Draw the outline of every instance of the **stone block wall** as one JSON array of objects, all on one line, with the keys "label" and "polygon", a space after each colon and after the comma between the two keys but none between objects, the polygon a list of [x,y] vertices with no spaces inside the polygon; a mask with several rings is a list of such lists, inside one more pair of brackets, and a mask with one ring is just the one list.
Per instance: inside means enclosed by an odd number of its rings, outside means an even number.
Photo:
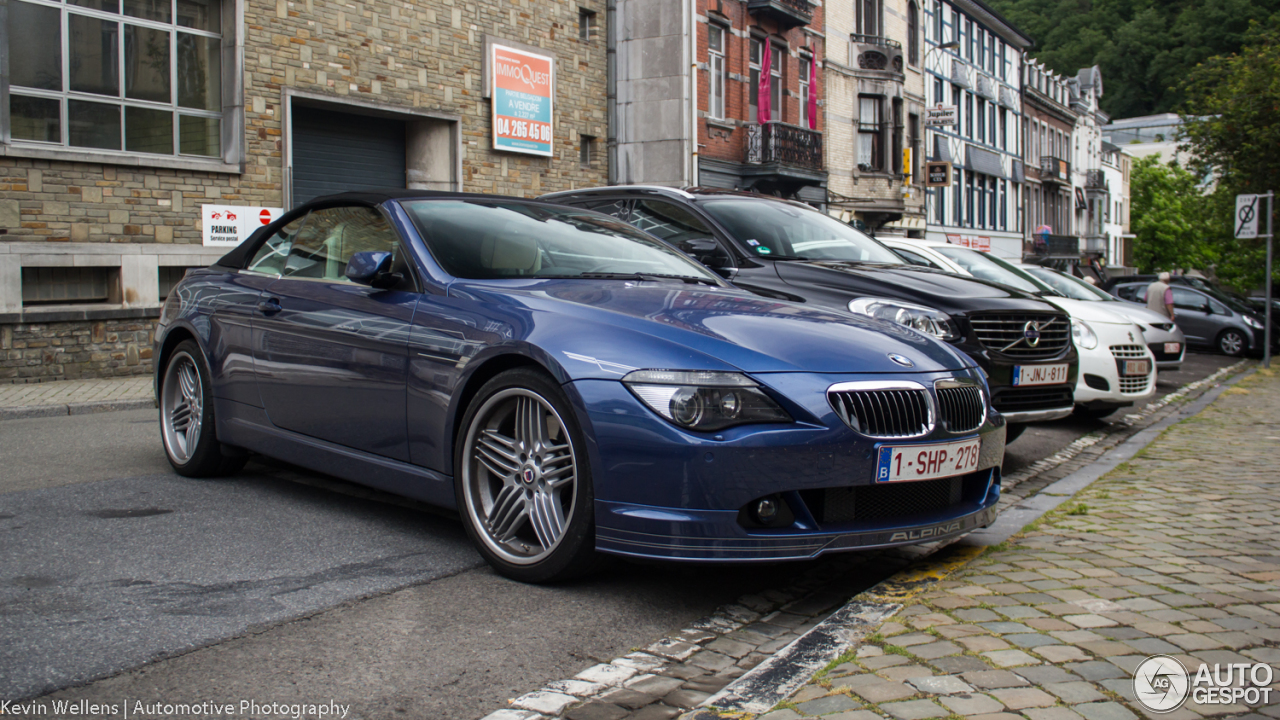
[{"label": "stone block wall", "polygon": [[0,326],[0,383],[142,375],[151,374],[155,318],[138,317],[111,320],[22,323]]}]

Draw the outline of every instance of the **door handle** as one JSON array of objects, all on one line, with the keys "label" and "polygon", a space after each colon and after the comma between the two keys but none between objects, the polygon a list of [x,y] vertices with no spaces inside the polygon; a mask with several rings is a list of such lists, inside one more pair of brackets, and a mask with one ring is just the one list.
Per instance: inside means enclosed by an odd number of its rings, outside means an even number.
[{"label": "door handle", "polygon": [[279,302],[279,299],[273,297],[259,302],[257,306],[258,313],[269,316],[279,312],[283,309]]}]

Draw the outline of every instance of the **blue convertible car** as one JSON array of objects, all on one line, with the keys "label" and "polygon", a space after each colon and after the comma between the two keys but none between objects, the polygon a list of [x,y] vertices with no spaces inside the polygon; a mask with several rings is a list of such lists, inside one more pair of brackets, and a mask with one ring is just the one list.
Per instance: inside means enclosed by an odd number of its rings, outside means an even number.
[{"label": "blue convertible car", "polygon": [[551,204],[490,196],[399,191],[324,197],[283,215],[210,268],[190,272],[168,297],[156,334],[156,373],[164,448],[176,471],[189,477],[234,473],[252,451],[457,511],[483,555],[501,574],[535,583],[568,577],[589,569],[599,552],[639,557],[713,561],[801,559],[828,552],[914,543],[961,534],[995,520],[1005,439],[1004,420],[991,408],[985,379],[971,361],[942,343],[901,325],[781,302],[739,291],[677,250],[608,216]]}]

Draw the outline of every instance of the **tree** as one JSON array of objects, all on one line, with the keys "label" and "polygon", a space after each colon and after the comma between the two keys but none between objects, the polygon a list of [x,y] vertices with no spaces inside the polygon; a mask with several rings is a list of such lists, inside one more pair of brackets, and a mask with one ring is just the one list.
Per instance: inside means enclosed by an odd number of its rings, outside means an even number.
[{"label": "tree", "polygon": [[1203,193],[1196,177],[1175,162],[1161,164],[1157,155],[1135,159],[1130,176],[1131,214],[1131,230],[1136,237],[1133,242],[1133,258],[1140,271],[1146,273],[1179,268],[1208,268],[1217,258],[1212,221],[1206,214],[1210,201]]},{"label": "tree", "polygon": [[1214,57],[1197,66],[1179,87],[1187,98],[1182,110],[1184,146],[1194,156],[1194,170],[1213,173],[1217,180],[1211,211],[1223,226],[1218,233],[1219,278],[1243,291],[1260,285],[1264,279],[1265,240],[1247,241],[1233,239],[1232,224],[1235,194],[1280,191],[1280,17],[1265,25],[1255,23],[1249,31],[1243,48],[1235,55]]}]

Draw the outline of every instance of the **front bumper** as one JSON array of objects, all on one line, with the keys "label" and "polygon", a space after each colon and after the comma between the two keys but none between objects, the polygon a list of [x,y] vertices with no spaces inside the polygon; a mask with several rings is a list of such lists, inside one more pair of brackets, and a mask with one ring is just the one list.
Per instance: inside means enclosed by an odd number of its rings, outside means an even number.
[{"label": "front bumper", "polygon": [[[1023,359],[1009,357],[985,347],[965,328],[966,337],[953,344],[973,359],[987,374],[992,393],[992,404],[1009,423],[1018,424],[1050,421],[1069,416],[1074,410],[1073,393],[1078,376],[1079,356],[1073,343],[1057,355],[1043,358]],[[1013,385],[1014,366],[1054,365],[1052,364],[1068,364],[1068,382],[1058,385],[1019,387]]]},{"label": "front bumper", "polygon": [[[597,550],[636,557],[712,561],[803,559],[833,551],[905,545],[951,537],[991,523],[1000,494],[999,468],[1004,454],[1005,421],[991,410],[978,430],[953,435],[940,427],[922,439],[879,441],[854,433],[831,408],[825,393],[829,386],[851,380],[914,379],[930,388],[936,378],[967,376],[967,371],[893,376],[787,373],[754,375],[797,421],[791,424],[742,426],[713,433],[687,433],[654,414],[616,380],[581,380],[568,384],[586,431],[595,495]],[[945,442],[976,437],[982,441],[977,467],[964,475],[919,482],[874,483],[879,446]],[[791,514],[787,524],[766,528],[745,520],[745,508],[766,497],[777,498]],[[836,513],[834,496],[848,504]]]},{"label": "front bumper", "polygon": [[[1157,368],[1155,357],[1146,345],[1130,340],[1127,332],[1114,330],[1119,326],[1100,323],[1090,323],[1098,335],[1099,343],[1097,349],[1080,351],[1080,375],[1075,390],[1075,401],[1077,405],[1123,407],[1151,398],[1155,393]],[[1121,376],[1121,369],[1125,360],[1147,360],[1151,369],[1145,376]]]}]

